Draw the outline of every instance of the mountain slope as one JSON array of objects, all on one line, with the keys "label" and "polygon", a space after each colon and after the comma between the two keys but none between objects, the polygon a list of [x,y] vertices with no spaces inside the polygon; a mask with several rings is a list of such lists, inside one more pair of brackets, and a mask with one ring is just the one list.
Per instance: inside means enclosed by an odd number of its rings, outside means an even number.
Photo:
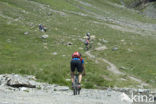
[{"label": "mountain slope", "polygon": [[[143,80],[145,82],[150,84],[155,88],[156,74],[155,67],[156,55],[155,51],[156,49],[155,37],[156,29],[156,20],[143,16],[136,11],[124,7],[113,0],[110,1],[106,0],[83,0],[85,1],[77,0],[16,0],[12,1],[8,0],[0,0],[0,51],[1,60],[0,58],[0,73],[10,73],[33,74],[41,81],[45,81],[51,83],[57,83],[63,85],[70,85],[70,82],[66,81],[66,79],[70,78],[70,69],[69,65],[72,53],[77,50],[81,52],[85,60],[87,75],[83,81],[84,88],[98,88],[111,86],[126,87],[138,87],[139,83],[127,77],[130,75]],[[90,58],[86,55],[84,49],[83,38],[86,32],[89,32],[96,37],[92,42],[93,45],[91,49],[92,53],[98,58],[104,58],[116,65],[117,68],[122,72],[126,73],[126,75],[117,75],[107,70],[109,64],[102,61]],[[47,32],[44,33],[38,30],[38,24],[44,24],[47,28]],[[98,51],[94,49],[103,45],[107,46],[106,50]],[[50,36],[46,39],[42,39],[41,37],[46,34]],[[112,49],[117,47],[118,51],[113,51]],[[70,41],[73,45],[67,45]],[[24,34],[26,31],[27,35]]]}]

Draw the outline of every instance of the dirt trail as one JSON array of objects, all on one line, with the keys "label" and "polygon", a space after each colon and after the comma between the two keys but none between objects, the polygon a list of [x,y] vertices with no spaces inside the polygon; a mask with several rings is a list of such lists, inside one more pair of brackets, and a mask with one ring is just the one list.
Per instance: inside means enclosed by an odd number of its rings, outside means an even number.
[{"label": "dirt trail", "polygon": [[91,51],[87,51],[86,54],[91,58],[101,60],[108,64],[109,66],[107,68],[108,70],[116,74],[120,75],[124,74],[118,70],[118,69],[114,64],[103,58],[97,58],[93,55],[89,52]]},{"label": "dirt trail", "polygon": [[[110,66],[107,67],[107,71],[108,70],[113,73],[119,75],[126,75],[126,74],[122,72],[112,63],[104,58],[99,58],[98,56],[98,58],[92,54],[91,55],[91,51],[87,51],[86,54],[88,56],[93,59],[100,60],[104,61],[103,62],[108,64]],[[132,76],[128,75],[128,78],[139,83],[140,85],[140,87],[146,86],[150,86],[150,85],[142,81],[142,80]],[[104,46],[100,46],[102,47],[98,47],[97,49],[99,49]]]}]

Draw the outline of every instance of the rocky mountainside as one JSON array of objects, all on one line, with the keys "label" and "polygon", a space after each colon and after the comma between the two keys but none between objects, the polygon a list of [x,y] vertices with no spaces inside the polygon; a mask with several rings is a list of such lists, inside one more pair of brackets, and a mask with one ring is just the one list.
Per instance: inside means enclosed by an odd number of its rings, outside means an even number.
[{"label": "rocky mountainside", "polygon": [[[128,8],[121,3],[128,4],[139,0],[0,0],[0,78],[0,104],[52,104],[97,104],[135,104],[139,100],[144,100],[144,102],[140,102],[140,104],[145,104],[155,100],[156,76],[156,64],[155,66],[156,58],[156,19],[142,15],[140,11],[132,8]],[[70,64],[71,56],[74,51],[80,51],[85,61],[86,75],[82,81],[82,89],[81,94],[77,96],[73,96],[72,91],[69,87],[71,86],[70,73]],[[143,12],[152,15],[154,14],[155,2],[144,4],[147,8]],[[91,35],[90,48],[86,52],[84,43],[86,38],[85,36],[88,31]],[[42,24],[45,30],[38,28]],[[136,95],[135,99],[133,99],[132,94]],[[11,73],[9,74],[3,74],[5,73]],[[150,103],[154,104],[155,102]]]},{"label": "rocky mountainside", "polygon": [[146,5],[142,10],[143,14],[147,16],[152,18],[156,18],[156,2],[152,2],[154,3],[150,3],[146,4]]},{"label": "rocky mountainside", "polygon": [[141,14],[142,12],[142,14],[151,18],[156,18],[156,0],[120,0],[121,4],[129,8],[134,8],[140,11]]},{"label": "rocky mountainside", "polygon": [[[37,79],[33,76],[23,76],[15,74],[2,74],[4,75],[0,75],[0,104],[44,104],[42,103],[50,104],[133,104],[131,103],[135,104],[131,98],[131,94],[132,92],[136,94],[137,93],[144,95],[148,95],[151,94],[156,97],[156,90],[142,89],[131,89],[121,88],[123,89],[115,88],[113,89],[109,88],[106,90],[86,89],[82,89],[80,95],[73,96],[72,90],[71,90],[67,87],[64,86],[52,85],[45,83],[41,83],[34,81]],[[152,104],[156,104],[154,103],[149,103]],[[140,104],[144,104],[143,102]]]}]

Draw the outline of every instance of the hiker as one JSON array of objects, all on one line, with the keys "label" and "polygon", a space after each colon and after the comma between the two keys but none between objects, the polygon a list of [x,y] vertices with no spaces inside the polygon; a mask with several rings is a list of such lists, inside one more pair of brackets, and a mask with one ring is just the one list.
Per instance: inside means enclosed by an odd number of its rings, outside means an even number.
[{"label": "hiker", "polygon": [[46,27],[42,26],[44,25],[39,24],[39,30],[43,31],[41,32],[46,32],[47,31]]},{"label": "hiker", "polygon": [[78,87],[81,88],[81,86],[82,74],[85,75],[84,61],[84,60],[79,52],[78,53],[77,51],[72,54],[72,59],[70,64],[71,66],[71,73],[72,87],[73,89],[74,75],[75,70],[76,68],[79,73],[79,79],[78,77],[79,80]]},{"label": "hiker", "polygon": [[90,39],[90,33],[89,32],[87,33],[86,34],[88,42]]}]

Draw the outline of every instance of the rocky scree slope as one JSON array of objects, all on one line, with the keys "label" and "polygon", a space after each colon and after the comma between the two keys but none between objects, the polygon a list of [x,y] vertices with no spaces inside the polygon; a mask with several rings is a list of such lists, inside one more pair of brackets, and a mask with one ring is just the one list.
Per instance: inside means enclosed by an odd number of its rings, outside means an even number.
[{"label": "rocky scree slope", "polygon": [[[0,104],[41,104],[45,103],[50,104],[74,104],[100,104],[132,104],[132,101],[128,95],[131,92],[139,93],[144,94],[142,93],[146,94],[153,93],[153,95],[156,94],[155,92],[154,94],[154,90],[152,91],[148,89],[122,89],[116,88],[112,89],[110,88],[106,90],[85,89],[82,89],[80,95],[75,96],[72,94],[72,90],[65,86],[52,85],[45,83],[41,83],[34,81],[37,79],[33,76],[23,76],[15,74],[2,74],[4,75],[0,75]],[[155,104],[153,103],[152,103],[150,104]]]}]

